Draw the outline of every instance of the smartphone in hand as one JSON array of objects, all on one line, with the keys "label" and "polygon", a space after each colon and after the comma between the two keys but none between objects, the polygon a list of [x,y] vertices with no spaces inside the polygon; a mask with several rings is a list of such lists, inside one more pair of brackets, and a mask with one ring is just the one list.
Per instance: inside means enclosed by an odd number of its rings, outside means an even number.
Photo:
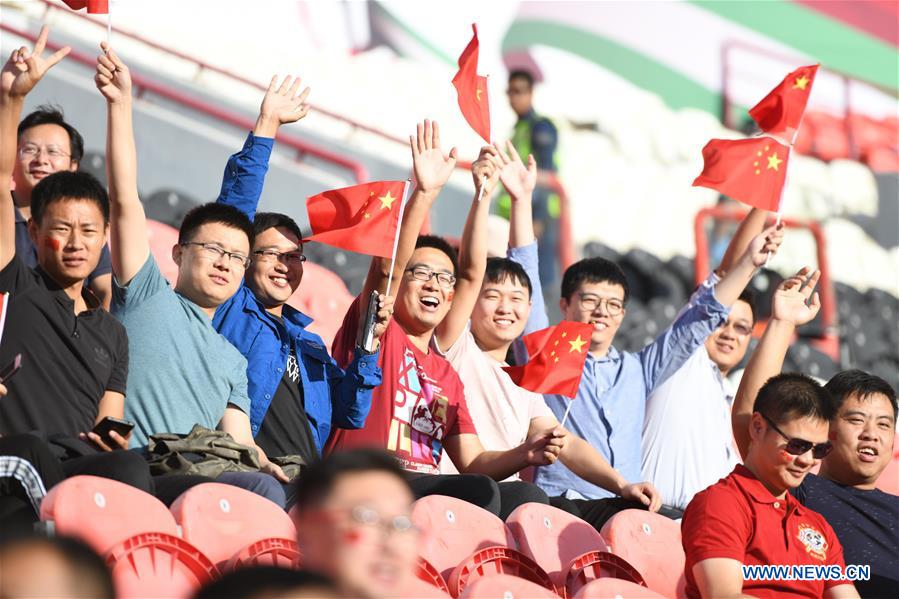
[{"label": "smartphone in hand", "polygon": [[13,361],[6,365],[0,372],[0,384],[4,384],[21,368],[22,358],[22,354],[20,353],[14,357]]},{"label": "smartphone in hand", "polygon": [[374,331],[379,305],[379,295],[377,291],[372,291],[369,297],[366,311],[362,321],[357,341],[357,345],[367,352],[372,354],[374,343]]},{"label": "smartphone in hand", "polygon": [[119,445],[110,437],[110,432],[114,431],[122,437],[126,437],[131,432],[135,425],[133,422],[107,416],[94,426],[92,432],[98,435],[109,447],[115,448]]}]

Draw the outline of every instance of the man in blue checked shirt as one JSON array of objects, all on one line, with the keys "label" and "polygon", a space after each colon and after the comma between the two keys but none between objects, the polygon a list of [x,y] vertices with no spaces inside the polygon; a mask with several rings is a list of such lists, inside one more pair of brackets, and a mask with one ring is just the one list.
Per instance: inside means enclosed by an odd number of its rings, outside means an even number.
[{"label": "man in blue checked shirt", "polygon": [[[227,164],[218,201],[236,207],[253,219],[256,237],[252,250],[252,262],[237,293],[217,309],[212,323],[247,359],[248,392],[251,402],[251,427],[256,443],[269,456],[299,455],[308,463],[318,459],[332,427],[361,428],[370,410],[371,390],[382,382],[377,352],[370,354],[357,347],[354,360],[345,371],[337,366],[320,337],[306,329],[313,320],[285,303],[301,283],[303,272],[302,234],[294,220],[283,214],[256,212],[277,130],[280,125],[298,121],[308,113],[308,87],[298,94],[301,80],[286,77],[279,88],[274,77],[263,100],[256,125],[241,151],[231,156]],[[375,332],[376,339],[384,332],[393,303],[382,295]]]},{"label": "man in blue checked shirt", "polygon": [[[641,480],[641,438],[647,399],[651,391],[679,369],[684,363],[727,318],[730,307],[739,297],[758,267],[765,263],[768,252],[775,253],[783,239],[782,225],[766,229],[753,239],[746,251],[715,287],[710,286],[695,295],[692,302],[658,338],[637,353],[621,352],[611,345],[626,313],[628,284],[624,274],[617,264],[601,258],[584,259],[570,266],[563,275],[560,306],[564,319],[593,324],[594,328],[582,379],[575,399],[554,395],[545,395],[546,403],[560,421],[570,404],[570,414],[565,425],[572,433],[589,441],[626,480]],[[578,477],[560,462],[537,468],[535,482],[550,496],[552,504],[562,507],[567,498],[583,511],[589,507],[584,500],[611,497],[611,493]],[[547,327],[545,315],[542,319],[532,317],[524,333]],[[582,515],[588,522],[593,519],[588,512]]]}]

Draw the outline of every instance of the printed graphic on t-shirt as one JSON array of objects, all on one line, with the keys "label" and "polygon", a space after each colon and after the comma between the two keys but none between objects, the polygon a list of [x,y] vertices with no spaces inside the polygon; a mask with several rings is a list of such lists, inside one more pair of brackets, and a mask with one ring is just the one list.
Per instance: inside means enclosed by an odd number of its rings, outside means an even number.
[{"label": "printed graphic on t-shirt", "polygon": [[823,534],[816,529],[806,524],[800,523],[798,529],[798,538],[803,544],[807,552],[812,556],[822,561],[826,560],[826,553],[828,548],[828,544]]},{"label": "printed graphic on t-shirt", "polygon": [[436,473],[442,450],[442,440],[446,433],[448,398],[441,394],[442,389],[419,368],[412,351],[406,347],[398,375],[397,386],[388,440],[388,450],[395,452],[404,467],[411,470]]},{"label": "printed graphic on t-shirt", "polygon": [[297,361],[296,356],[292,351],[289,355],[286,366],[286,373],[292,382],[298,383],[300,379],[300,373]]}]

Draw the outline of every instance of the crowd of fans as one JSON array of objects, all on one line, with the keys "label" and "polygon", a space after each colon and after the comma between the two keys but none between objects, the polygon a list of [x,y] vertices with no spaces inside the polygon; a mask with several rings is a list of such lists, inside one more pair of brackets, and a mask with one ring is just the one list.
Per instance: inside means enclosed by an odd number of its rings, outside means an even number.
[{"label": "crowd of fans", "polygon": [[[814,290],[820,273],[803,268],[773,294],[772,316],[735,393],[726,377],[745,356],[756,321],[753,297],[745,291],[754,273],[776,253],[784,237],[782,226],[765,226],[767,214],[753,209],[739,227],[716,270],[698,287],[672,325],[638,353],[618,351],[613,340],[627,313],[628,282],[618,265],[602,258],[583,259],[562,275],[560,309],[564,319],[594,325],[577,397],[536,394],[516,386],[501,367],[528,360],[520,337],[548,326],[532,206],[551,214],[552,196],[538,190],[538,159],[518,151],[523,144],[544,150],[556,133],[528,105],[533,79],[516,72],[510,79],[509,97],[522,120],[517,142],[483,147],[471,168],[474,194],[458,250],[441,237],[418,234],[457,162],[455,150],[445,153],[437,122],[424,121],[410,138],[414,184],[400,227],[395,260],[373,257],[361,294],[349,309],[331,350],[308,327],[312,319],[286,304],[303,279],[303,233],[290,215],[256,212],[278,127],[306,118],[308,91],[297,78],[273,79],[244,147],[228,159],[218,201],[197,207],[185,217],[171,255],[179,271],[173,287],[163,277],[148,244],[144,211],[138,192],[129,67],[103,43],[94,82],[108,110],[107,150],[109,189],[78,169],[84,141],[58,110],[44,106],[20,121],[25,98],[68,50],[44,57],[45,28],[33,49],[15,49],[0,74],[0,178],[12,183],[0,191],[0,292],[10,292],[0,366],[22,354],[22,367],[0,386],[0,517],[4,534],[31,531],[45,490],[68,477],[88,473],[133,485],[170,504],[190,486],[212,481],[243,487],[293,511],[306,573],[266,569],[239,571],[201,591],[199,597],[232,596],[394,596],[413,575],[419,534],[410,517],[413,500],[431,494],[456,496],[503,518],[527,501],[549,504],[572,513],[598,528],[623,509],[648,509],[682,521],[688,595],[708,597],[786,593],[833,597],[894,596],[899,589],[899,497],[877,490],[874,483],[891,461],[897,414],[896,392],[881,378],[856,370],[840,372],[825,385],[799,373],[779,373],[795,328],[812,320],[821,306]],[[29,536],[6,539],[0,548],[6,596],[24,596],[31,585],[70,584],[100,598],[114,595],[101,563],[73,541]],[[847,565],[871,564],[870,581],[744,581],[741,564]],[[508,197],[508,256],[487,257],[491,197],[500,183]],[[372,291],[378,293],[372,352],[358,342]],[[108,418],[132,422],[134,430],[102,433],[94,427]],[[36,560],[61,572],[53,581],[33,569]],[[172,438],[187,450],[172,453]],[[63,594],[47,585],[37,593]]]}]

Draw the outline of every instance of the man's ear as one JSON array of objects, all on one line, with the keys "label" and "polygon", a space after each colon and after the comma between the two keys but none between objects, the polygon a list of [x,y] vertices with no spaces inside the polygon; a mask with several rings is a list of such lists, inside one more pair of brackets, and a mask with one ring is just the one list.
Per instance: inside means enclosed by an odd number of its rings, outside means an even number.
[{"label": "man's ear", "polygon": [[766,431],[766,424],[760,413],[754,412],[751,417],[749,424],[750,441],[759,441]]},{"label": "man's ear", "polygon": [[180,244],[176,243],[172,248],[172,258],[176,265],[180,268],[181,265],[182,247]]},{"label": "man's ear", "polygon": [[29,218],[27,224],[29,236],[33,244],[36,246],[38,245],[38,227],[33,218]]},{"label": "man's ear", "polygon": [[564,297],[561,297],[559,301],[560,310],[564,317],[565,313],[566,314],[569,304],[568,299]]},{"label": "man's ear", "polygon": [[79,162],[71,159],[70,163],[69,168],[68,167],[69,172],[74,172],[78,171],[79,167]]}]

